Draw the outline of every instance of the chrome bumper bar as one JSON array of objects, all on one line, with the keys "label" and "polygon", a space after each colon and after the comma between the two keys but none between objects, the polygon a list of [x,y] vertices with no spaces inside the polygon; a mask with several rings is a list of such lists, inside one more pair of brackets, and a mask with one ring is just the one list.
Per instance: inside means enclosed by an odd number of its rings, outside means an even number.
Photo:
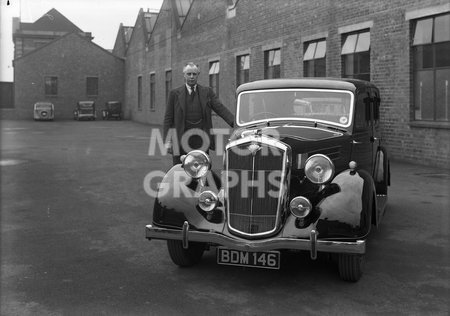
[{"label": "chrome bumper bar", "polygon": [[146,226],[146,239],[181,240],[184,248],[188,248],[190,242],[202,242],[219,245],[238,250],[253,252],[274,250],[281,249],[304,250],[310,251],[312,260],[317,258],[317,252],[360,254],[365,254],[365,240],[348,241],[350,242],[342,241],[317,240],[317,230],[312,230],[309,239],[283,238],[273,238],[262,240],[252,240],[252,241],[235,238],[213,232],[195,231],[189,229],[189,222],[185,221],[182,230],[156,227],[149,225]]}]

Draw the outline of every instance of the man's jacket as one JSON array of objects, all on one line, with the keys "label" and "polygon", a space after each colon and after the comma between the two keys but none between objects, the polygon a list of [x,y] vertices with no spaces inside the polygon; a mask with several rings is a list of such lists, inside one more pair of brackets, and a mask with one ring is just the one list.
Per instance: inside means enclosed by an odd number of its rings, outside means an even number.
[{"label": "man's jacket", "polygon": [[[212,110],[225,120],[227,124],[233,127],[234,123],[234,116],[220,101],[210,87],[205,87],[197,84],[196,89],[201,107],[203,120],[203,128],[209,137],[210,141],[210,149],[215,151],[215,144],[214,139],[211,134],[212,122],[211,112]],[[184,85],[171,91],[170,92],[165,114],[163,128],[164,139],[166,139],[170,129],[175,127],[179,145],[181,141],[185,128],[186,102],[186,86]],[[174,148],[174,153],[177,153],[176,149]]]}]

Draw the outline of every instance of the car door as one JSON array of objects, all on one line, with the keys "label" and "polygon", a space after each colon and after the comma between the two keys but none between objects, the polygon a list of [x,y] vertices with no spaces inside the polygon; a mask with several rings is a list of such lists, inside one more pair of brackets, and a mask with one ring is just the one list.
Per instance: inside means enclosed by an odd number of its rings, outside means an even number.
[{"label": "car door", "polygon": [[372,174],[373,170],[374,153],[373,144],[374,144],[372,119],[370,103],[370,90],[364,87],[357,90],[355,98],[355,109],[352,139],[352,150],[351,159],[357,163],[359,169],[363,169]]}]

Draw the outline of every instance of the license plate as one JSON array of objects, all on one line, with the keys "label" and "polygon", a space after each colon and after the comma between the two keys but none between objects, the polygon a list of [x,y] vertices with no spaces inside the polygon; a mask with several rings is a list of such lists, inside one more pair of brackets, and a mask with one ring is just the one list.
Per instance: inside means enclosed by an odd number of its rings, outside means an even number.
[{"label": "license plate", "polygon": [[217,247],[217,264],[240,266],[252,267],[272,269],[280,269],[280,251],[258,252],[251,252],[235,250],[222,247]]}]

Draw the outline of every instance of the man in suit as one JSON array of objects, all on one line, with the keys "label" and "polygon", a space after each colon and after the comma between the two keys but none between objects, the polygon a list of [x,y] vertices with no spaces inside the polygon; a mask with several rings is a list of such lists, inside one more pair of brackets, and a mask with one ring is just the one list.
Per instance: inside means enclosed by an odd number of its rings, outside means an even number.
[{"label": "man in suit", "polygon": [[169,153],[173,153],[173,165],[180,163],[180,156],[194,149],[201,149],[207,152],[210,149],[215,151],[215,144],[213,136],[211,135],[212,123],[211,110],[215,112],[221,117],[232,127],[234,123],[234,115],[221,102],[210,87],[205,87],[197,84],[198,77],[200,73],[199,66],[191,62],[184,66],[183,70],[185,82],[183,86],[174,89],[170,92],[166,108],[163,127],[164,138],[165,140],[171,131],[171,138],[165,145]]}]

